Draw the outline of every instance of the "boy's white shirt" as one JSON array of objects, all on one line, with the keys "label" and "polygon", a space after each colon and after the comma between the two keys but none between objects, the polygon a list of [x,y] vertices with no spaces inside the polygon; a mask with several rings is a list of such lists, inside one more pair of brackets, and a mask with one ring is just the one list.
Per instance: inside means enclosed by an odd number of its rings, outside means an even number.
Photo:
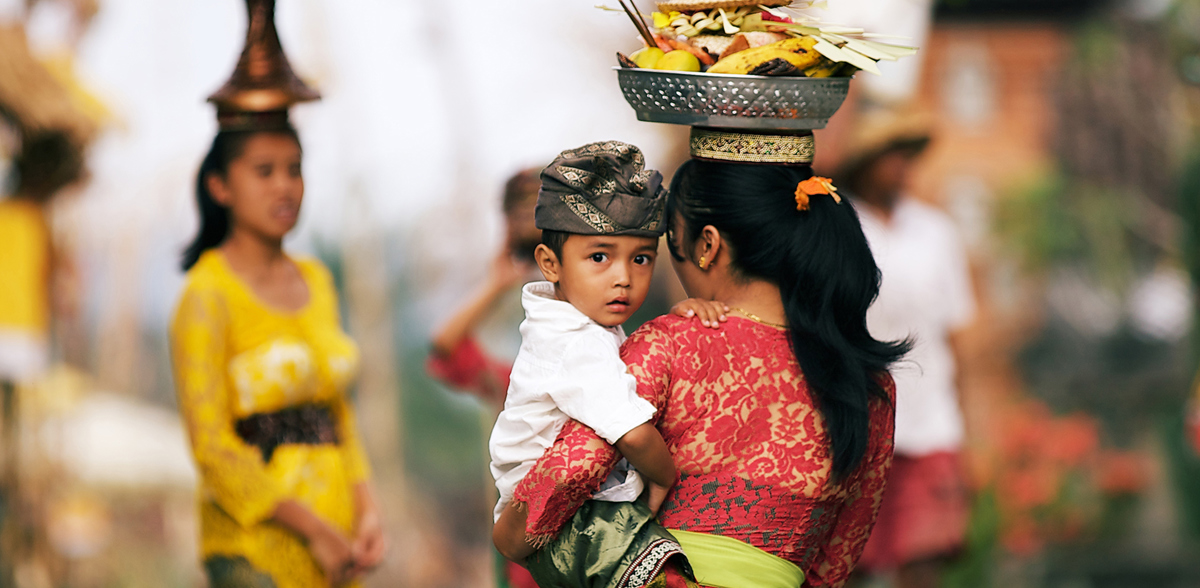
[{"label": "boy's white shirt", "polygon": [[[513,367],[504,408],[497,419],[489,443],[491,468],[500,496],[494,512],[496,520],[511,500],[516,487],[534,464],[553,443],[567,420],[572,418],[592,428],[611,445],[634,428],[650,420],[655,414],[654,406],[636,394],[637,382],[620,358],[619,349],[626,336],[620,326],[607,328],[593,321],[569,303],[555,299],[554,284],[545,281],[528,283],[522,290],[522,303],[527,316],[520,326],[522,343]],[[641,478],[622,461],[592,499],[619,502],[636,500],[644,487]]]}]

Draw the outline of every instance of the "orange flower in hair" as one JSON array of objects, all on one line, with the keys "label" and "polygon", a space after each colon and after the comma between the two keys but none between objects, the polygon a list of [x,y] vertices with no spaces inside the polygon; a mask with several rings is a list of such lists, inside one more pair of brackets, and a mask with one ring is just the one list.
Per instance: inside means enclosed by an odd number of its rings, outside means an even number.
[{"label": "orange flower in hair", "polygon": [[799,183],[798,184],[795,193],[795,198],[797,205],[797,210],[802,211],[807,211],[810,207],[810,197],[818,195],[827,195],[832,197],[836,203],[841,204],[841,197],[836,193],[837,189],[828,178],[814,176]]}]

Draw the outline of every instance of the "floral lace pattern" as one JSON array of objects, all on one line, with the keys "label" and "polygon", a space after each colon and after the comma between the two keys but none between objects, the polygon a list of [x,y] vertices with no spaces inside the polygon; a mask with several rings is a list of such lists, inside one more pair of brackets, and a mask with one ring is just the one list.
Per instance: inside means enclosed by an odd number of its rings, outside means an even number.
[{"label": "floral lace pattern", "polygon": [[[657,407],[656,423],[673,454],[680,477],[659,517],[667,527],[734,537],[798,564],[805,572],[807,586],[840,586],[845,582],[862,551],[875,520],[891,462],[894,415],[891,401],[871,400],[870,442],[861,466],[843,481],[833,479],[824,420],[806,385],[790,347],[787,332],[736,317],[717,330],[705,328],[698,321],[670,316],[650,321],[627,340],[621,354],[640,384],[638,393]],[[586,427],[572,421],[516,490],[515,499],[528,510],[527,532],[533,540],[555,534],[604,479],[621,455]],[[894,387],[889,376],[886,380],[887,395],[894,401]]]}]

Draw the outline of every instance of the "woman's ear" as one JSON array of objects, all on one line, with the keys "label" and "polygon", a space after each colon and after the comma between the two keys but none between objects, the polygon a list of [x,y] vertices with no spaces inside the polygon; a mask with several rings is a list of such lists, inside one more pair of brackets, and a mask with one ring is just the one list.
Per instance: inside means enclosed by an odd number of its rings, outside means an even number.
[{"label": "woman's ear", "polygon": [[534,256],[538,267],[546,281],[554,283],[559,283],[560,263],[558,257],[549,247],[544,244],[539,244],[534,251]]},{"label": "woman's ear", "polygon": [[213,199],[216,203],[224,207],[229,207],[230,193],[227,185],[222,177],[217,173],[208,173],[205,178],[205,185]]},{"label": "woman's ear", "polygon": [[713,225],[706,225],[701,231],[696,243],[696,260],[703,256],[708,262],[703,269],[707,269],[717,262],[718,256],[723,248],[723,242],[720,232]]}]

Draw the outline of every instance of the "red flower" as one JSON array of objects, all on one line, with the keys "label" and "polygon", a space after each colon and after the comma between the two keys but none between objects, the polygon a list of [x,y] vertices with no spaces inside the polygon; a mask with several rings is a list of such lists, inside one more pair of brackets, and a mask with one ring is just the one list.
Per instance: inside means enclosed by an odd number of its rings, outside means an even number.
[{"label": "red flower", "polygon": [[1046,468],[1038,468],[1024,471],[1015,471],[1008,474],[1001,482],[1002,493],[1000,498],[1003,502],[1017,510],[1025,510],[1050,503],[1055,497],[1058,486],[1058,477],[1053,470]]},{"label": "red flower", "polygon": [[793,24],[794,22],[791,18],[784,16],[778,16],[772,13],[767,11],[762,11],[761,16],[763,21],[785,23],[789,24]]},{"label": "red flower", "polygon": [[1033,555],[1043,546],[1043,540],[1040,536],[1035,521],[1029,517],[1022,517],[1012,522],[1002,533],[1001,542],[1008,551],[1017,555],[1026,556]]},{"label": "red flower", "polygon": [[1143,491],[1149,483],[1149,469],[1144,457],[1134,452],[1126,452],[1112,451],[1102,454],[1099,464],[1099,472],[1097,484],[1101,490],[1110,495],[1137,494]]},{"label": "red flower", "polygon": [[1099,437],[1098,426],[1094,420],[1086,415],[1076,414],[1065,418],[1059,421],[1054,429],[1053,441],[1047,449],[1052,458],[1068,466],[1074,466],[1080,464],[1086,456],[1093,452],[1099,444]]}]

